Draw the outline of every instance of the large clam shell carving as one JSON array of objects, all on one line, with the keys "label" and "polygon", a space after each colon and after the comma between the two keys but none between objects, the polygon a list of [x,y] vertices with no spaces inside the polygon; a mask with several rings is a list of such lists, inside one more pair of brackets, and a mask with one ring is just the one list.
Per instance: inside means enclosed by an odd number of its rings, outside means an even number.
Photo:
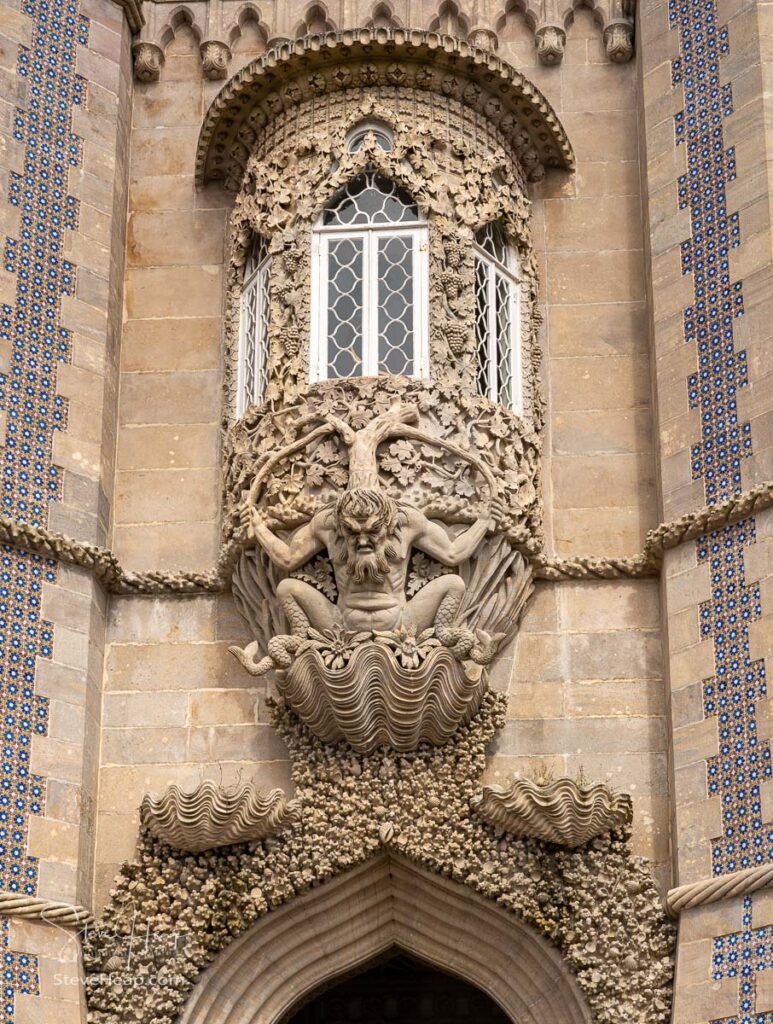
[{"label": "large clam shell carving", "polygon": [[630,796],[616,793],[605,785],[599,783],[585,788],[570,778],[563,778],[544,784],[521,778],[515,778],[509,787],[487,786],[471,800],[471,805],[478,815],[491,824],[519,837],[534,838],[571,848],[582,846],[597,836],[630,823],[632,819],[632,804]]},{"label": "large clam shell carving", "polygon": [[264,794],[251,783],[232,788],[225,788],[205,779],[193,792],[186,792],[176,785],[171,785],[160,798],[147,794],[143,799],[140,810],[142,822],[158,839],[177,849],[190,853],[196,853],[237,843],[258,841],[274,833],[284,821],[295,816],[296,810],[279,788]]},{"label": "large clam shell carving", "polygon": [[413,751],[423,741],[436,745],[444,744],[461,725],[467,724],[477,711],[487,688],[486,673],[476,666],[459,662],[445,647],[434,647],[417,668],[407,668],[399,664],[391,650],[381,644],[367,643],[355,648],[346,665],[334,670],[326,666],[317,650],[308,650],[301,654],[287,671],[277,674],[277,689],[305,724],[325,742],[348,741],[357,752],[369,753],[381,745],[387,745],[399,752]]}]

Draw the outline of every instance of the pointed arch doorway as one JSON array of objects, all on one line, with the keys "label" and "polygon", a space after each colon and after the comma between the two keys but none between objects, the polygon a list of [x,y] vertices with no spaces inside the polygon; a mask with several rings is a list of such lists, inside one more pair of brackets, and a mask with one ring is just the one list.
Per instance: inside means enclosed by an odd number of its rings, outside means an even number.
[{"label": "pointed arch doorway", "polygon": [[410,861],[385,853],[267,914],[219,955],[198,982],[181,1017],[180,1024],[284,1024],[318,990],[397,951],[477,989],[491,999],[514,1024],[591,1024],[592,1016],[577,983],[558,952],[533,929],[508,912],[464,886],[432,874]]},{"label": "pointed arch doorway", "polygon": [[286,1024],[512,1024],[506,1014],[490,996],[466,982],[408,955],[397,951],[354,975],[336,980],[308,998],[286,1018]]}]

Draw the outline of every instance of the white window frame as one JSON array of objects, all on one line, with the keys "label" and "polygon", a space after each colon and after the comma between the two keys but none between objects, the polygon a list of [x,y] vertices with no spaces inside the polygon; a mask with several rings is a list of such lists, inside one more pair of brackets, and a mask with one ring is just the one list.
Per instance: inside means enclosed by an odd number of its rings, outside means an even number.
[{"label": "white window frame", "polygon": [[429,289],[428,228],[426,223],[413,222],[407,227],[398,223],[342,227],[338,225],[324,226],[320,220],[312,234],[312,311],[310,365],[310,379],[312,383],[329,379],[328,334],[329,243],[334,240],[359,239],[363,254],[363,318],[362,377],[374,377],[388,372],[379,370],[378,338],[378,244],[380,240],[398,236],[412,238],[413,290],[413,377],[427,378],[429,374]]},{"label": "white window frame", "polygon": [[[267,383],[268,337],[270,306],[268,297],[271,258],[265,243],[262,258],[251,266],[252,253],[246,267],[240,298],[240,323],[237,380],[237,418],[241,417],[250,405],[263,402]],[[249,303],[255,303],[253,312],[255,329],[254,337],[248,337]],[[249,345],[254,347],[254,369],[250,380],[247,373]],[[260,243],[256,240],[253,244],[256,248]]]},{"label": "white window frame", "polygon": [[[521,292],[522,287],[517,256],[512,246],[507,245],[508,259],[511,265],[507,266],[482,247],[478,242],[473,241],[474,258],[484,263],[488,267],[487,284],[487,336],[488,358],[488,392],[485,397],[498,404],[502,404],[499,395],[499,361],[497,351],[496,295],[497,279],[504,279],[508,286],[510,310],[509,349],[511,392],[507,406],[519,415],[523,415]],[[476,307],[476,335],[477,331],[477,311]],[[476,358],[477,354],[477,340],[476,336]]]}]

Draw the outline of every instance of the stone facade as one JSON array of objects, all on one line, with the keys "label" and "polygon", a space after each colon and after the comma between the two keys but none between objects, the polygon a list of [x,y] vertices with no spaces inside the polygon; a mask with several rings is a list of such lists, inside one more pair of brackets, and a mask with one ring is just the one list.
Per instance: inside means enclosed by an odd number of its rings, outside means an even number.
[{"label": "stone facade", "polygon": [[[529,564],[535,587],[517,626],[486,670],[503,722],[463,786],[510,787],[513,777],[586,779],[632,797],[632,823],[614,825],[610,868],[599,852],[545,853],[551,900],[574,872],[596,871],[632,885],[638,855],[679,923],[673,1002],[664,970],[625,1019],[681,1024],[773,1022],[773,800],[770,754],[773,721],[764,668],[771,654],[771,440],[769,331],[771,224],[766,156],[769,13],[757,0],[639,0],[639,4],[397,2],[265,3],[84,0],[5,0],[2,14],[0,156],[0,401],[3,468],[0,694],[5,720],[0,835],[6,1021],[81,1024],[88,1018],[81,949],[106,973],[123,893],[164,864],[139,808],[149,793],[251,783],[303,799],[330,751],[297,760],[315,741],[275,725],[276,674],[250,675],[230,652],[255,640],[230,591],[241,500],[267,450],[263,413],[237,422],[234,404],[240,285],[250,230],[265,232],[274,250],[301,254],[272,277],[272,416],[308,401],[309,247],[314,219],[341,182],[365,166],[378,166],[419,198],[429,226],[430,368],[435,382],[451,367],[473,387],[471,326],[453,331],[474,306],[471,257],[458,272],[440,238],[471,240],[479,222],[505,217],[523,264],[524,412],[508,435],[533,456],[501,532]],[[466,884],[487,943],[507,925],[485,918],[485,900],[498,899],[518,920],[511,947],[530,956],[552,943],[539,1003],[562,1020],[611,1020],[609,998],[625,999],[626,968],[587,958],[561,912],[542,912],[533,885],[514,897],[503,875],[531,869],[534,840],[473,815],[469,827],[452,786],[453,824],[434,824],[432,803],[416,835],[400,845],[377,814],[352,826],[353,861],[304,869],[293,812],[266,858],[292,863],[292,882],[231,930],[186,963],[198,972],[219,952],[180,1020],[203,1020],[219,971],[271,936],[272,915],[300,930],[305,889],[327,878],[354,903],[398,875],[396,906],[414,884],[439,922]],[[344,133],[366,115],[393,121],[398,156],[346,154]],[[609,918],[646,907],[647,937],[667,960],[670,929],[644,882]],[[455,968],[444,942],[398,919],[392,937],[442,967]],[[272,889],[241,853],[238,870],[209,853],[195,864],[221,879]],[[127,1001],[115,1018],[109,982],[90,1010],[93,1022],[140,1020]],[[330,970],[289,959],[318,984],[351,965],[341,947],[329,946]],[[441,835],[451,848],[459,828],[475,846],[472,868],[433,846]],[[519,995],[479,974],[509,1013],[524,1012]],[[389,791],[376,754],[351,755]],[[461,507],[445,523],[458,533],[477,517]],[[284,1013],[303,992],[301,983],[269,1005]],[[137,898],[143,927],[167,911]],[[341,923],[374,951],[365,923]],[[609,992],[591,978],[596,969],[616,979]],[[566,995],[563,1010],[546,995],[553,985]],[[290,182],[294,197],[283,204],[273,197]],[[289,41],[313,36],[300,56]],[[437,82],[407,77],[429,67]],[[328,795],[306,802],[322,815]],[[98,922],[83,939],[86,911]],[[448,314],[449,286],[461,302]]]}]

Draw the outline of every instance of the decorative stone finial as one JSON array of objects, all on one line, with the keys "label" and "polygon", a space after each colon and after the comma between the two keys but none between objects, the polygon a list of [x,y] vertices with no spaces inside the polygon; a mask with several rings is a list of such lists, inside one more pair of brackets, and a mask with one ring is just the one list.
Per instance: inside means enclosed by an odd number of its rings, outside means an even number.
[{"label": "decorative stone finial", "polygon": [[135,77],[141,82],[154,82],[159,79],[160,69],[165,60],[163,49],[158,45],[151,42],[141,41],[133,44],[132,49]]},{"label": "decorative stone finial", "polygon": [[213,40],[206,40],[200,44],[200,51],[203,73],[206,78],[212,80],[226,79],[228,75],[228,68],[232,55],[230,48],[223,41]]},{"label": "decorative stone finial", "polygon": [[535,43],[540,61],[545,65],[552,66],[560,64],[564,56],[566,37],[566,33],[560,25],[548,24],[538,28],[535,33]]}]

